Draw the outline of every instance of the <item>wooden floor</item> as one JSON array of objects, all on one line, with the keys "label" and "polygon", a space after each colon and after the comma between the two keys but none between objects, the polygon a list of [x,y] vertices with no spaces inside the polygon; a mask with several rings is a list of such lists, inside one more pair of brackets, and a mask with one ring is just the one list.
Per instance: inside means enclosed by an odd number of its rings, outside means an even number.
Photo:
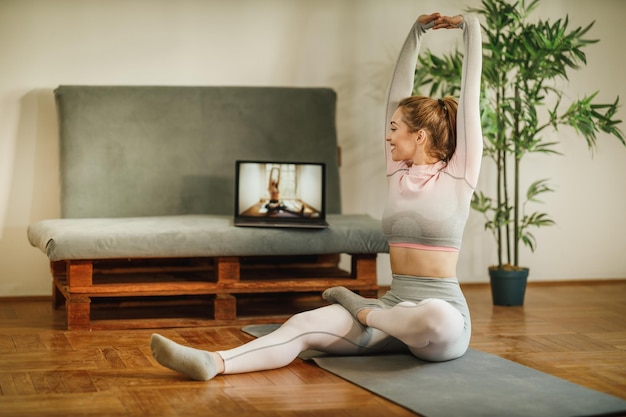
[{"label": "wooden floor", "polygon": [[[159,366],[151,356],[147,342],[153,330],[64,331],[64,311],[53,311],[49,301],[0,300],[0,416],[177,416],[186,417],[214,415],[219,416],[414,416],[411,412],[307,363],[298,360],[283,369],[240,375],[220,376],[209,382],[194,382]],[[473,318],[472,348],[495,354],[581,385],[626,399],[626,281],[593,283],[530,284],[524,307],[493,307],[487,285],[464,285]],[[206,349],[226,349],[251,339],[236,326],[162,329],[158,332],[187,344]]]}]

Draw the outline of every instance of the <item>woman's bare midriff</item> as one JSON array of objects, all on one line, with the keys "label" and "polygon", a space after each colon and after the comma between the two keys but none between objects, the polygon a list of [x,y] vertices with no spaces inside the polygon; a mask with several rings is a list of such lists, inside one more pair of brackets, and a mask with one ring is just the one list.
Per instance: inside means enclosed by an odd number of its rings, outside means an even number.
[{"label": "woman's bare midriff", "polygon": [[390,260],[392,273],[397,274],[423,277],[444,278],[449,278],[456,277],[456,269],[459,256],[459,251],[450,252],[427,250],[399,247],[390,247]]}]

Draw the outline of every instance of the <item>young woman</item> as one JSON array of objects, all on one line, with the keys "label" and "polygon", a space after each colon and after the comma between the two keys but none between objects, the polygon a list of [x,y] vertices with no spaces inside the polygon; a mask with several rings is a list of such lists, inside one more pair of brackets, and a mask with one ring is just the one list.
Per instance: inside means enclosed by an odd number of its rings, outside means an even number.
[{"label": "young woman", "polygon": [[[329,288],[322,295],[331,305],[294,315],[272,333],[230,350],[213,352],[183,346],[154,333],[151,339],[152,354],[160,364],[197,380],[208,380],[219,374],[231,374],[279,368],[290,363],[304,350],[312,349],[334,354],[350,355],[407,349],[420,359],[431,361],[445,361],[461,357],[468,348],[471,332],[470,313],[456,277],[456,269],[463,231],[469,212],[471,197],[477,182],[482,154],[482,139],[479,110],[479,95],[482,51],[479,22],[472,16],[445,16],[436,13],[420,16],[405,41],[395,68],[389,92],[386,124],[388,132],[385,138],[388,185],[388,199],[383,218],[383,229],[389,241],[391,266],[393,278],[390,290],[380,299],[363,298],[343,287]],[[406,97],[412,93],[415,66],[421,39],[428,29],[462,28],[465,50],[462,74],[462,85],[458,104],[453,98]]]}]

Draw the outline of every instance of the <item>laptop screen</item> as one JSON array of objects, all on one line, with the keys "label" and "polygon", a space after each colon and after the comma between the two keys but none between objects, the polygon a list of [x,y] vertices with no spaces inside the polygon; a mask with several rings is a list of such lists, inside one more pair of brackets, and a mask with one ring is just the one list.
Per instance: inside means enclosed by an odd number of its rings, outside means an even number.
[{"label": "laptop screen", "polygon": [[236,170],[235,213],[235,220],[252,220],[258,222],[261,227],[265,222],[275,226],[279,223],[299,225],[319,222],[325,220],[325,167],[323,163],[302,162],[236,161]]}]

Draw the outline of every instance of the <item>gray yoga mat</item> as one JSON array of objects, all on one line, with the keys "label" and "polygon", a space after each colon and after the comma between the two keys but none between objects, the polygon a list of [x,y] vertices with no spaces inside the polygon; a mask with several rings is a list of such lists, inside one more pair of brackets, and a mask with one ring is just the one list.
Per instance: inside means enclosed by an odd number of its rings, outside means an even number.
[{"label": "gray yoga mat", "polygon": [[[488,353],[471,349],[462,357],[453,361],[434,363],[422,361],[409,354],[391,354],[367,356],[335,356],[317,355],[312,351],[303,353],[302,358],[314,360],[317,365],[328,371],[425,417],[452,417],[456,416],[471,417],[568,417],[621,416],[626,415],[626,401],[611,395],[595,391]],[[278,325],[252,325],[244,327],[243,331],[257,337],[272,332]]]}]

